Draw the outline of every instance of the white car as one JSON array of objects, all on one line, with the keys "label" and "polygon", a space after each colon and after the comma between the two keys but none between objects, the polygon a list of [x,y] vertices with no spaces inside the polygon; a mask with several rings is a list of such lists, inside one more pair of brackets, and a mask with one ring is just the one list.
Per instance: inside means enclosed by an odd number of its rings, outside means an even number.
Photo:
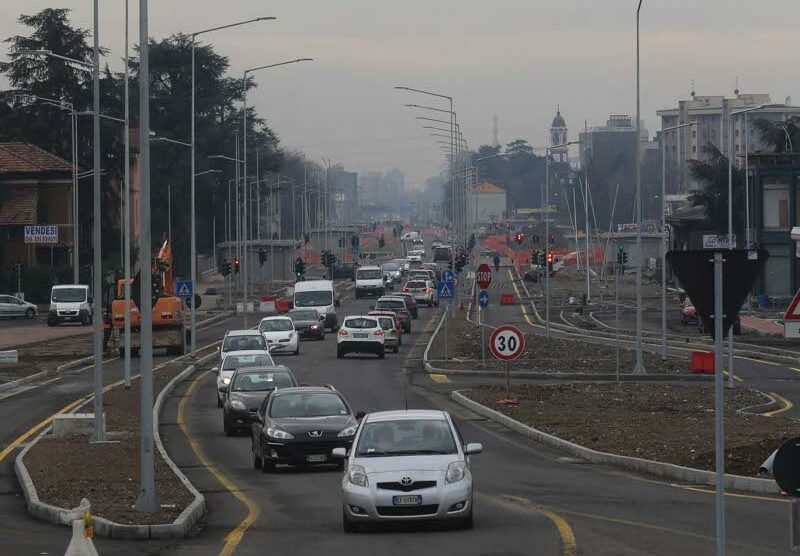
[{"label": "white car", "polygon": [[473,527],[473,488],[469,455],[482,453],[482,445],[477,443],[463,444],[460,434],[447,412],[430,410],[373,412],[363,418],[349,453],[343,448],[332,449],[332,457],[346,461],[342,482],[343,506],[343,528],[345,532],[354,532],[363,524],[378,522],[394,522],[420,520],[453,520],[465,529]]},{"label": "white car", "polygon": [[412,279],[406,283],[402,291],[412,294],[417,302],[427,304],[429,307],[434,306],[439,306],[438,289],[431,280],[426,280],[414,278],[412,276]]},{"label": "white car", "polygon": [[384,295],[386,290],[386,279],[380,267],[376,266],[362,266],[356,270],[355,281],[355,298],[358,299],[369,295],[380,297]]},{"label": "white car", "polygon": [[219,390],[222,385],[227,386],[230,382],[232,376],[237,369],[249,367],[265,367],[274,366],[275,364],[268,350],[264,349],[260,350],[231,351],[224,354],[220,366],[212,368],[212,372],[217,375],[216,383],[217,387],[217,401],[218,407],[222,407],[224,403],[224,399],[223,394]]},{"label": "white car", "polygon": [[263,334],[271,353],[291,352],[295,355],[300,355],[299,333],[295,329],[294,323],[290,317],[286,316],[271,316],[262,319],[259,325],[259,331]]},{"label": "white car", "polygon": [[391,262],[398,264],[401,268],[401,272],[403,273],[407,273],[410,269],[410,264],[408,260],[404,258],[399,258],[401,259],[393,259]]},{"label": "white car", "polygon": [[385,332],[375,316],[348,316],[344,320],[337,334],[337,358],[341,359],[348,353],[373,353],[383,360],[385,353]]},{"label": "white car", "polygon": [[422,256],[418,253],[412,251],[408,254],[406,258],[409,263],[420,263],[422,260]]},{"label": "white car", "polygon": [[36,305],[25,301],[17,297],[8,295],[0,295],[0,317],[25,317],[30,319],[35,317],[38,313],[38,309]]},{"label": "white car", "polygon": [[261,332],[257,330],[228,330],[225,335],[220,346],[220,364],[227,353],[237,351],[247,351],[258,350],[265,351],[268,349],[266,340]]}]

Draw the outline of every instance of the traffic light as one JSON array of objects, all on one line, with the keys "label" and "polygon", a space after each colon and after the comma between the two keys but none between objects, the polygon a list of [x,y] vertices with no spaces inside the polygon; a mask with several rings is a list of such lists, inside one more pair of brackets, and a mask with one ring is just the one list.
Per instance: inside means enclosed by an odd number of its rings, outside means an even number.
[{"label": "traffic light", "polygon": [[520,232],[517,232],[515,238],[518,244],[521,244],[523,240],[524,236],[524,234]]},{"label": "traffic light", "polygon": [[327,251],[322,251],[320,254],[320,263],[325,267],[327,267]]},{"label": "traffic light", "polygon": [[266,262],[267,258],[267,253],[265,249],[261,248],[259,250],[259,262],[262,267],[265,262]]},{"label": "traffic light", "polygon": [[310,234],[306,233],[304,235],[304,243],[306,244],[310,243],[311,239]]},{"label": "traffic light", "polygon": [[553,268],[554,261],[554,257],[552,252],[548,252],[546,257],[547,259],[548,271],[552,272]]},{"label": "traffic light", "polygon": [[627,252],[623,252],[622,255],[623,260],[623,264],[624,266],[628,264],[628,254]]},{"label": "traffic light", "polygon": [[240,270],[240,260],[238,257],[234,259],[234,270],[235,274],[239,274]]},{"label": "traffic light", "polygon": [[342,248],[343,246],[343,240],[344,239],[340,238],[338,240],[338,247]]},{"label": "traffic light", "polygon": [[305,264],[302,258],[298,257],[295,261],[295,272],[296,280],[302,280],[305,272]]},{"label": "traffic light", "polygon": [[221,266],[221,272],[224,277],[230,276],[231,272],[231,263],[227,259],[223,259]]}]

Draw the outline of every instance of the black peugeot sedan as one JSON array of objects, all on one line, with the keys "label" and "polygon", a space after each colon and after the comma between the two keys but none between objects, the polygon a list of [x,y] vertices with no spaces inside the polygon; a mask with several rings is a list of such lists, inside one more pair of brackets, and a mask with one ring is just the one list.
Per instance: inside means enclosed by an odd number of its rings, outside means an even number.
[{"label": "black peugeot sedan", "polygon": [[288,368],[282,366],[248,367],[237,370],[232,377],[229,384],[221,386],[227,393],[223,407],[223,426],[225,434],[230,436],[238,432],[245,432],[249,430],[259,407],[270,392],[278,388],[294,387],[298,385],[296,378]]},{"label": "black peugeot sedan", "polygon": [[306,338],[314,338],[320,340],[325,340],[325,333],[324,318],[315,308],[297,308],[289,311],[288,314],[294,325],[295,329],[298,333],[301,339]]},{"label": "black peugeot sedan", "polygon": [[338,463],[331,459],[331,450],[340,447],[349,450],[358,426],[358,420],[362,415],[355,415],[343,397],[332,387],[304,387],[284,388],[271,391],[258,410],[251,428],[253,467],[267,473],[275,470],[276,464],[307,465]]}]

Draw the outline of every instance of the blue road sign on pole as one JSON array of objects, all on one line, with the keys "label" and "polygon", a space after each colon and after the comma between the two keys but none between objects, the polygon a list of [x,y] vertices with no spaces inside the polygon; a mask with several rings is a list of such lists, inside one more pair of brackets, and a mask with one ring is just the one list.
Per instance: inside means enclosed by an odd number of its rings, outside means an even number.
[{"label": "blue road sign on pole", "polygon": [[351,252],[353,255],[357,255],[359,251],[359,247],[355,245],[354,244],[351,248]]},{"label": "blue road sign on pole", "polygon": [[440,279],[441,282],[455,282],[455,275],[452,270],[446,269],[442,271]]},{"label": "blue road sign on pole", "polygon": [[438,295],[439,299],[453,299],[455,296],[455,286],[454,282],[450,281],[445,281],[443,280],[438,282],[437,287]]},{"label": "blue road sign on pole", "polygon": [[479,293],[478,297],[478,301],[481,308],[485,308],[488,306],[489,302],[489,295],[487,290],[481,290]]},{"label": "blue road sign on pole", "polygon": [[191,280],[176,280],[176,297],[186,299],[190,299],[193,295],[193,284]]}]

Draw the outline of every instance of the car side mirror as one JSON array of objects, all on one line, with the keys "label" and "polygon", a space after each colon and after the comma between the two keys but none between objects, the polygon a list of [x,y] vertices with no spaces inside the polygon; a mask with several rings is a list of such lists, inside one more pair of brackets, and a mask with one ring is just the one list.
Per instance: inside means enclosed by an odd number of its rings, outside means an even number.
[{"label": "car side mirror", "polygon": [[325,320],[325,316],[323,315],[318,315],[319,321],[321,322]]},{"label": "car side mirror", "polygon": [[227,393],[228,391],[228,385],[223,385],[220,385],[218,389],[220,392]]},{"label": "car side mirror", "polygon": [[337,307],[341,307],[341,301],[338,299],[337,298],[334,302],[334,306]]},{"label": "car side mirror", "polygon": [[366,415],[366,412],[362,411],[358,411],[355,416],[356,419],[359,420],[363,419]]},{"label": "car side mirror", "polygon": [[343,460],[347,458],[347,451],[346,449],[341,447],[336,447],[338,448],[334,448],[331,452],[332,459]]},{"label": "car side mirror", "polygon": [[483,449],[482,444],[478,443],[468,443],[464,449],[464,455],[473,455],[482,453]]},{"label": "car side mirror", "polygon": [[219,372],[219,367],[213,367],[211,370],[212,373],[214,374],[218,374]]}]

